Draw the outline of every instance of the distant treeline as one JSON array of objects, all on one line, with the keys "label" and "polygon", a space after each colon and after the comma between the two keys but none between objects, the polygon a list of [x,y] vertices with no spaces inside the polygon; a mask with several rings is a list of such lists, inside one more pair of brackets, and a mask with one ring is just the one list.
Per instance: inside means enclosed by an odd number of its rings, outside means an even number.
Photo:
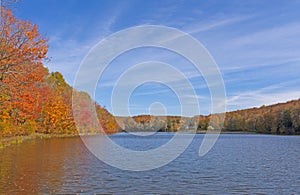
[{"label": "distant treeline", "polygon": [[276,104],[268,106],[263,106],[259,108],[255,108],[242,110],[226,113],[226,117],[224,125],[224,129],[232,131],[238,131],[236,130],[246,131],[250,131],[259,133],[276,134],[300,134],[300,99],[296,100],[290,101],[289,102]]},{"label": "distant treeline", "polygon": [[233,131],[240,131],[261,133],[270,134],[284,134],[289,135],[300,134],[300,99],[268,106],[263,106],[259,108],[254,108],[225,113],[226,114],[222,124],[222,118],[224,115],[220,114],[214,114],[206,116],[197,116],[189,118],[188,117],[170,116],[162,117],[146,115],[142,115],[133,117],[119,117],[117,118],[122,128],[126,131],[154,131],[175,132],[179,130],[187,131],[192,130],[199,130],[203,131],[208,129],[212,130]]}]

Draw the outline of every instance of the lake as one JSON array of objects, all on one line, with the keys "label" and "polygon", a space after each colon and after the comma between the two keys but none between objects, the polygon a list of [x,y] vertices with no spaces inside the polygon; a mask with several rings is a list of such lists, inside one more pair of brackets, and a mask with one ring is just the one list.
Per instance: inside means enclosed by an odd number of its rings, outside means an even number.
[{"label": "lake", "polygon": [[[179,157],[168,165],[150,171],[136,172],[120,170],[103,163],[87,150],[79,137],[67,138],[38,139],[25,141],[21,144],[8,147],[0,151],[0,194],[70,194],[74,193],[85,194],[204,194],[300,194],[300,136],[281,136],[250,134],[221,134],[217,142],[211,151],[203,157],[199,157],[198,152],[204,134],[197,134],[188,149]],[[155,147],[165,143],[172,138],[173,133],[161,133],[148,137],[141,137],[122,133],[109,136],[114,142],[131,149],[144,150]]]}]

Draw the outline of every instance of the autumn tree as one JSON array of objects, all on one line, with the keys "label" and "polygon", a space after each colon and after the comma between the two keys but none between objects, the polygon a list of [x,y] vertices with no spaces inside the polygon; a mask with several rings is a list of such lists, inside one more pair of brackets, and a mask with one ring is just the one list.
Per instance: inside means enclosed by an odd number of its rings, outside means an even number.
[{"label": "autumn tree", "polygon": [[[13,16],[12,11],[4,9],[4,7],[1,7],[0,50],[0,105],[1,111],[0,122],[11,123],[16,126],[27,125],[36,126],[35,121],[37,117],[36,113],[39,113],[40,108],[39,100],[41,96],[39,94],[39,86],[43,81],[44,76],[47,74],[47,70],[43,67],[42,63],[46,56],[48,48],[46,39],[45,39],[39,34],[37,25],[34,25],[29,22],[18,19]],[[16,128],[21,131],[16,134],[26,134],[25,126],[24,129]]]},{"label": "autumn tree", "polygon": [[40,89],[42,95],[42,99],[41,103],[42,107],[39,118],[39,122],[41,126],[40,132],[44,133],[65,134],[74,134],[76,130],[72,113],[71,104],[71,88],[65,81],[62,75],[57,72],[53,72],[55,73],[51,73],[45,77],[45,81]]},{"label": "autumn tree", "polygon": [[[20,20],[14,17],[10,10],[6,10],[1,7],[1,14],[0,43],[0,76],[1,86],[8,85],[4,82],[9,78],[17,80],[21,77],[25,77],[26,73],[31,73],[35,71],[37,67],[42,66],[42,60],[46,58],[47,50],[48,52],[47,40],[45,39],[39,34],[37,25],[34,25],[27,21]],[[37,80],[41,80],[41,75],[33,75]]]}]

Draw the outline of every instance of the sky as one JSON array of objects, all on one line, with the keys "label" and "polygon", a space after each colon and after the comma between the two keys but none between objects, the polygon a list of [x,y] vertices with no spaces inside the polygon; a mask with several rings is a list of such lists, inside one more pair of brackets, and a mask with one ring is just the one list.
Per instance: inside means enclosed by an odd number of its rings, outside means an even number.
[{"label": "sky", "polygon": [[[38,25],[41,34],[49,38],[49,48],[48,57],[52,60],[44,65],[51,71],[58,71],[62,73],[69,84],[73,86],[77,74],[81,64],[94,46],[112,34],[125,29],[141,25],[160,25],[175,28],[192,36],[206,48],[215,61],[223,79],[226,92],[226,110],[229,111],[254,107],[258,107],[300,98],[300,0],[282,1],[263,1],[259,0],[247,1],[232,0],[224,1],[214,0],[206,1],[202,0],[188,1],[137,1],[71,0],[24,0],[16,4],[14,8],[15,15]],[[183,107],[189,109],[187,100],[183,106],[176,90],[180,88],[185,88],[184,82],[177,81],[175,89],[165,83],[151,82],[147,76],[158,75],[162,77],[171,78],[174,73],[149,67],[133,70],[130,79],[135,80],[145,78],[146,83],[141,83],[130,95],[127,105],[116,104],[118,111],[114,111],[112,98],[114,86],[133,67],[144,62],[154,61],[166,63],[175,68],[177,72],[182,73],[193,88],[200,109],[198,114],[208,114],[212,112],[211,91],[202,74],[194,67],[192,63],[181,56],[166,49],[151,47],[147,47],[126,51],[111,62],[100,76],[93,98],[100,104],[116,115],[127,115],[122,111],[127,110],[130,115],[147,114],[156,114],[181,115]]]}]

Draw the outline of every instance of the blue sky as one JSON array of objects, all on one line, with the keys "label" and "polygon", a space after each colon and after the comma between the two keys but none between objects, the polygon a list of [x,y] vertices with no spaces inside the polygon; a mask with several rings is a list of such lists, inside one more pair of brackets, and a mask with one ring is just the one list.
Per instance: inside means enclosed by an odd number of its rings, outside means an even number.
[{"label": "blue sky", "polygon": [[[77,71],[82,61],[92,47],[110,34],[126,28],[144,24],[161,25],[177,28],[192,35],[206,47],[218,65],[225,82],[227,110],[233,110],[272,104],[300,98],[300,0],[282,1],[241,1],[237,0],[221,1],[216,0],[206,1],[119,1],[39,0],[22,0],[14,9],[15,15],[39,25],[40,33],[49,38],[49,51],[48,56],[52,60],[45,65],[52,71],[58,71],[62,73],[69,84],[73,84]],[[210,113],[211,100],[209,90],[201,74],[195,70],[190,63],[171,52],[156,48],[144,48],[125,53],[112,62],[105,71],[98,84],[95,100],[112,112],[111,97],[113,85],[126,70],[135,64],[150,60],[161,61],[172,65],[186,76],[194,87],[200,107],[201,115]],[[157,83],[145,83],[136,89],[130,98],[129,102],[131,115],[154,113],[162,111],[167,114],[176,115],[180,114],[179,100],[174,92],[165,85]]]}]

